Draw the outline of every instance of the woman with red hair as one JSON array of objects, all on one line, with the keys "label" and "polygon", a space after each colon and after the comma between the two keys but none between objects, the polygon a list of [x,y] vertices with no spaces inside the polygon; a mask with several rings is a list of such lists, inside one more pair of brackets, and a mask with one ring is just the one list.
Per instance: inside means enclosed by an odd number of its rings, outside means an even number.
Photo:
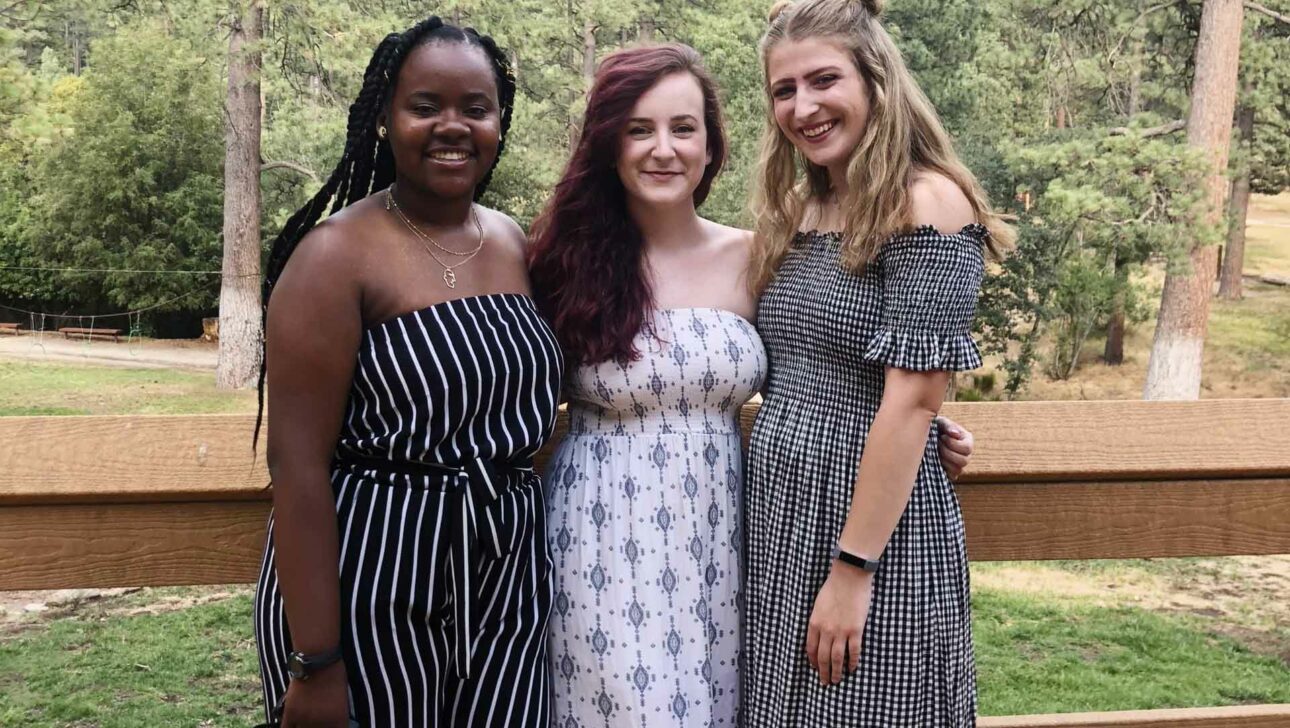
[{"label": "woman with red hair", "polygon": [[[742,460],[738,408],[763,386],[767,355],[753,323],[757,299],[747,282],[752,233],[708,221],[697,214],[723,164],[727,148],[715,86],[694,49],[678,44],[621,50],[602,61],[588,100],[582,135],[550,202],[534,225],[529,265],[538,307],[552,325],[569,365],[564,384],[571,427],[548,467],[547,527],[556,598],[549,639],[555,726],[733,726],[738,723],[742,596]],[[955,471],[971,452],[971,439],[960,440],[951,452],[945,439],[941,453]]]},{"label": "woman with red hair", "polygon": [[738,410],[762,386],[765,352],[752,323],[755,300],[745,281],[751,235],[699,217],[697,213],[723,163],[726,147],[715,86],[694,49],[679,44],[623,50],[603,60],[589,98],[582,136],[550,203],[534,225],[531,273],[540,309],[550,320],[570,364],[564,390],[569,400],[570,431],[552,460],[548,505],[556,597],[550,640],[555,724],[659,726],[734,725],[738,696],[741,458]]}]

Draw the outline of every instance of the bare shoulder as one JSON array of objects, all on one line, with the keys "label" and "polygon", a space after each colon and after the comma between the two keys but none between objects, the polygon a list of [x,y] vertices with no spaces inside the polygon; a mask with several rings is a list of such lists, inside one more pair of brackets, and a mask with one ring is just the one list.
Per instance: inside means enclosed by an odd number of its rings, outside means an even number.
[{"label": "bare shoulder", "polygon": [[753,233],[748,230],[725,225],[704,219],[704,224],[710,237],[712,254],[709,268],[713,291],[721,291],[722,301],[720,307],[730,310],[751,321],[755,317],[756,299],[748,288],[747,273],[753,250]]},{"label": "bare shoulder", "polygon": [[505,245],[508,251],[522,258],[526,255],[527,247],[527,235],[521,226],[510,216],[500,211],[480,205],[475,205],[486,234],[490,238]]},{"label": "bare shoulder", "polygon": [[350,210],[346,210],[319,223],[300,240],[281,276],[281,280],[277,287],[281,288],[299,279],[308,289],[334,290],[337,284],[358,285],[357,272],[364,270],[367,246],[361,244],[361,225]]},{"label": "bare shoulder", "polygon": [[975,212],[965,193],[956,182],[944,174],[930,170],[918,173],[909,187],[910,204],[913,224],[917,226],[929,225],[944,233],[951,234],[959,232],[966,225],[977,222]]},{"label": "bare shoulder", "polygon": [[703,220],[713,246],[718,255],[723,258],[736,258],[746,261],[751,253],[753,237],[752,231],[729,226],[705,219]]}]

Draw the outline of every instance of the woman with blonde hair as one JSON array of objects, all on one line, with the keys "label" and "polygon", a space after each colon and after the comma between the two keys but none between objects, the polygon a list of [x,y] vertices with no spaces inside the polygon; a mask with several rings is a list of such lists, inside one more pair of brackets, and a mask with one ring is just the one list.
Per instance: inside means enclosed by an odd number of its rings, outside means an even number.
[{"label": "woman with blonde hair", "polygon": [[771,362],[764,400],[752,434],[746,495],[748,563],[743,710],[748,726],[969,726],[975,723],[976,698],[963,522],[956,496],[937,455],[934,421],[952,372],[979,367],[980,355],[969,333],[987,253],[998,254],[1012,243],[1014,233],[991,208],[974,176],[959,161],[941,124],[879,20],[881,0],[802,0],[776,5],[760,47],[770,107],[762,154],[751,277],[761,291],[757,323]]}]

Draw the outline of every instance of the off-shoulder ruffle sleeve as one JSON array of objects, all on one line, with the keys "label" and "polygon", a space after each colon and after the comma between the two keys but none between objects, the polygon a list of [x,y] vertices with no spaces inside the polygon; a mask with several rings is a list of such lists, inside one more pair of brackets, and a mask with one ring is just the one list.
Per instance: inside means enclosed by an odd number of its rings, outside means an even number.
[{"label": "off-shoulder ruffle sleeve", "polygon": [[881,326],[868,343],[865,360],[912,371],[963,371],[978,368],[982,362],[978,348],[970,333],[980,285],[984,274],[984,244],[987,233],[985,226],[973,223],[955,234],[944,234],[927,225],[893,237],[884,244],[877,259],[882,282],[882,307]]}]

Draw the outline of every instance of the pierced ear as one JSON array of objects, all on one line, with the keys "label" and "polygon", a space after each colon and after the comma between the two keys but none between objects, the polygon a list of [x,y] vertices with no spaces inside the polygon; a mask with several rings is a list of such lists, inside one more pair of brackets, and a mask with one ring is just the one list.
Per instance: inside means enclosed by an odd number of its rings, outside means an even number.
[{"label": "pierced ear", "polygon": [[383,141],[388,138],[387,116],[383,111],[378,117],[376,121],[376,127],[375,131],[378,138]]}]

